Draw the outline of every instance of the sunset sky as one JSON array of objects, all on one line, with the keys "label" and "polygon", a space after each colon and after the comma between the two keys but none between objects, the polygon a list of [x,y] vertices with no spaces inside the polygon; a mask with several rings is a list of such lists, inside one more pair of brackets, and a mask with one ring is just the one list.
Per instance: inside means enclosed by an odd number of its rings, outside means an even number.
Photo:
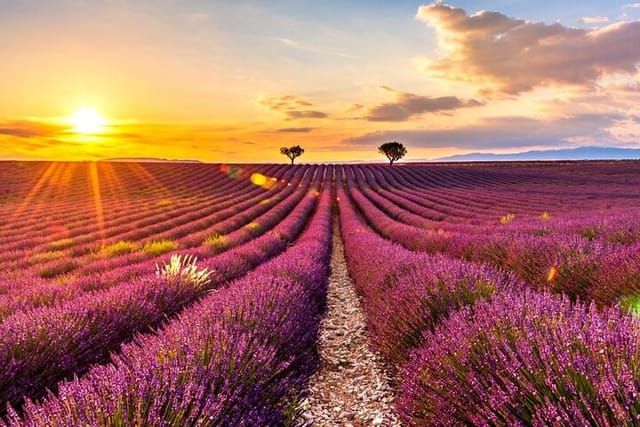
[{"label": "sunset sky", "polygon": [[590,145],[640,148],[640,4],[621,1],[558,1],[551,5],[535,0],[461,1],[426,3],[412,1],[350,0],[333,1],[161,0],[0,0],[0,158],[87,160],[117,157],[154,157],[222,162],[284,162],[279,147],[300,144],[306,151],[300,162],[322,162],[382,159],[375,148],[383,142],[397,140],[408,146],[408,160],[429,159],[452,154],[482,151],[498,153]]}]

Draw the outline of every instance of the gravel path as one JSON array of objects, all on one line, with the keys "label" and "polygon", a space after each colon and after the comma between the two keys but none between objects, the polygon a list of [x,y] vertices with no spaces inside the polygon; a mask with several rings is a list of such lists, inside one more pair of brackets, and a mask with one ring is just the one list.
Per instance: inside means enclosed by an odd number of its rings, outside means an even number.
[{"label": "gravel path", "polygon": [[337,223],[334,227],[331,273],[328,288],[327,312],[321,323],[319,340],[320,368],[309,380],[307,398],[300,403],[301,416],[297,421],[297,426],[400,426],[393,412],[394,391],[389,385],[389,379],[382,366],[379,356],[371,352],[367,344],[367,334],[364,315],[361,309],[359,300],[347,271],[342,241]]}]

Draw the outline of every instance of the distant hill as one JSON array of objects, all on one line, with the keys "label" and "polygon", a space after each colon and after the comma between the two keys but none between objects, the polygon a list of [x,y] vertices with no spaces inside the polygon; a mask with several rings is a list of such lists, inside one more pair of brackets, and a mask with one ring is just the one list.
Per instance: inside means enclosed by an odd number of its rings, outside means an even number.
[{"label": "distant hill", "polygon": [[122,157],[120,158],[109,158],[103,159],[100,161],[117,162],[162,162],[183,163],[203,163],[198,160],[191,160],[169,159],[158,158],[142,157]]},{"label": "distant hill", "polygon": [[640,159],[640,149],[608,147],[588,146],[566,149],[528,151],[524,152],[507,154],[483,153],[472,153],[442,157],[433,160],[435,161],[517,161],[540,160],[610,160],[633,159]]}]

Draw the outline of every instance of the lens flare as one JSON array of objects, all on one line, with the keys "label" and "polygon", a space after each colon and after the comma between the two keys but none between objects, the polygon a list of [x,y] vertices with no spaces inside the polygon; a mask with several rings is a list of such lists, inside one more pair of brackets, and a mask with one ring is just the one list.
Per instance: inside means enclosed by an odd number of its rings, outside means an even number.
[{"label": "lens flare", "polygon": [[244,174],[244,170],[240,167],[236,165],[221,164],[219,168],[221,172],[226,174],[229,178],[236,179],[242,177]]},{"label": "lens flare", "polygon": [[265,185],[267,181],[267,177],[259,173],[253,173],[250,178],[250,180],[254,185],[261,186]]},{"label": "lens flare", "polygon": [[270,178],[260,173],[253,173],[250,178],[250,180],[254,185],[259,186],[263,188],[268,190],[274,187],[278,181],[277,178]]}]

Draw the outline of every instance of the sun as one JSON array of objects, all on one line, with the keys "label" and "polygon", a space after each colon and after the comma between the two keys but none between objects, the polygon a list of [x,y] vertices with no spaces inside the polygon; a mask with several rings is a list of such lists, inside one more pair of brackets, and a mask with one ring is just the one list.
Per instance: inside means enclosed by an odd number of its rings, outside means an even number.
[{"label": "sun", "polygon": [[73,116],[69,118],[68,122],[72,125],[75,132],[85,134],[93,134],[102,132],[107,121],[102,117],[92,108],[82,108],[76,112]]}]

